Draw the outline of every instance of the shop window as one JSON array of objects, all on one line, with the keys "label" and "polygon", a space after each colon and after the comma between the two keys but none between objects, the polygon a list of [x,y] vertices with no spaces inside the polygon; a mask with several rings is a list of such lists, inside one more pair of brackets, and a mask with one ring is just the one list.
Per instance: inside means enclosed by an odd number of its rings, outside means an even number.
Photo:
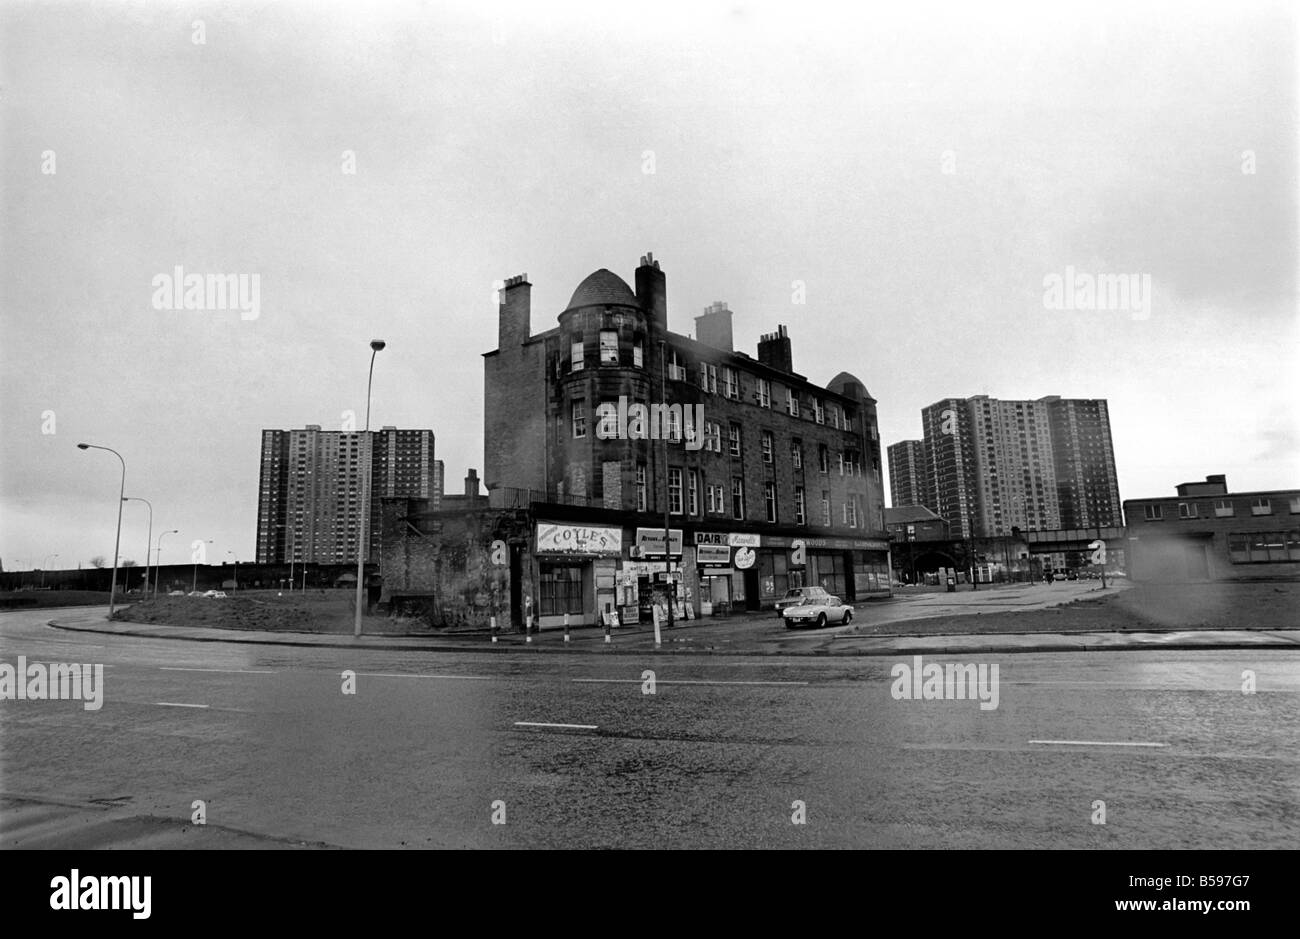
[{"label": "shop window", "polygon": [[539,572],[539,615],[583,614],[583,599],[582,566],[541,564]]}]

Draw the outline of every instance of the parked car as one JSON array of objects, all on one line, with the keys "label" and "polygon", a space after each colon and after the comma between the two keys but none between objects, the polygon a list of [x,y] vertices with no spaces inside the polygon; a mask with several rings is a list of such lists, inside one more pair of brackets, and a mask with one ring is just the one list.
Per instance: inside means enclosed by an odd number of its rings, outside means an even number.
[{"label": "parked car", "polygon": [[181,590],[173,590],[168,593],[169,596],[186,596],[185,592]]},{"label": "parked car", "polygon": [[1052,581],[1067,581],[1067,574],[1063,569],[1059,569],[1053,572]]},{"label": "parked car", "polygon": [[843,603],[838,597],[827,595],[823,598],[811,597],[786,608],[782,613],[787,628],[792,629],[802,625],[814,625],[820,628],[833,621],[848,625],[852,618],[853,608]]},{"label": "parked car", "polygon": [[1066,579],[1070,581],[1076,581],[1079,579],[1079,575],[1077,571],[1073,569],[1071,569],[1066,572]]},{"label": "parked car", "polygon": [[227,598],[227,594],[223,591],[215,591],[212,595],[216,598]]},{"label": "parked car", "polygon": [[775,607],[778,617],[781,617],[786,609],[810,599],[817,600],[823,600],[828,599],[830,595],[821,586],[805,586],[789,589],[784,597],[776,601]]},{"label": "parked car", "polygon": [[187,596],[194,597],[203,597],[205,593],[195,590],[188,593]]}]

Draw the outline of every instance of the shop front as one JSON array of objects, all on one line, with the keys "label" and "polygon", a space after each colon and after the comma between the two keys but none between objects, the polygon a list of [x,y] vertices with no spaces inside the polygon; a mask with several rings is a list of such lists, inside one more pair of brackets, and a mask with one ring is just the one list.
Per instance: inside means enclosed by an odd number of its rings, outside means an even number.
[{"label": "shop front", "polygon": [[757,566],[761,535],[748,533],[696,531],[693,535],[695,558],[694,568],[699,586],[700,603],[698,608],[700,615],[722,615],[743,610],[758,609],[759,585],[760,573]]},{"label": "shop front", "polygon": [[764,536],[758,557],[760,604],[766,607],[785,595],[789,589],[805,586],[820,586],[829,593],[849,602],[891,595],[888,543],[884,540],[866,539]]},{"label": "shop front", "polygon": [[633,544],[628,558],[620,567],[620,582],[625,593],[620,599],[621,622],[653,623],[656,606],[662,620],[666,620],[670,606],[675,620],[686,620],[691,614],[688,610],[695,602],[691,585],[694,578],[686,577],[683,549],[683,530],[669,529],[666,549],[663,528],[651,528],[636,528],[632,535]]},{"label": "shop front", "polygon": [[[567,616],[570,626],[599,625],[601,612],[614,607],[617,601],[616,572],[623,545],[623,529],[616,526],[597,526],[538,521],[536,527],[537,600],[535,624],[538,629],[563,628]],[[529,606],[529,598],[525,598],[525,609]]]}]

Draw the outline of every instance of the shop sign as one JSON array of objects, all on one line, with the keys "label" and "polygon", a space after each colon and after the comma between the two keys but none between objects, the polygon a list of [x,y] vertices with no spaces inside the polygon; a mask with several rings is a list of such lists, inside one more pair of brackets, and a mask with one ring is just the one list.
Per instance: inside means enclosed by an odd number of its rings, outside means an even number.
[{"label": "shop sign", "polygon": [[745,570],[750,568],[754,565],[756,558],[756,554],[752,547],[738,547],[735,551],[734,565],[736,569]]},{"label": "shop sign", "polygon": [[697,563],[702,566],[730,566],[731,560],[731,549],[725,544],[697,544],[696,551]]},{"label": "shop sign", "polygon": [[622,529],[614,527],[577,526],[537,522],[537,553],[611,557],[617,557],[621,554]]},{"label": "shop sign", "polygon": [[760,535],[755,533],[731,533],[728,537],[730,546],[737,547],[758,548],[760,545]]},{"label": "shop sign", "polygon": [[[642,556],[664,556],[664,529],[636,528],[635,543]],[[683,534],[681,529],[669,529],[669,539],[670,555],[680,558],[682,551]]]}]

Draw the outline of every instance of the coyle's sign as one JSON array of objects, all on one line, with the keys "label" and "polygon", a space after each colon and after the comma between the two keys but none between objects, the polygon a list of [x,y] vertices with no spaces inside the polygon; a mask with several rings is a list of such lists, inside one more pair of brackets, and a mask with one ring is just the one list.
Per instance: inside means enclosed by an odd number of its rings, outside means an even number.
[{"label": "coyle's sign", "polygon": [[537,527],[537,552],[595,556],[618,557],[621,551],[622,530],[616,527],[575,526],[538,522]]}]

